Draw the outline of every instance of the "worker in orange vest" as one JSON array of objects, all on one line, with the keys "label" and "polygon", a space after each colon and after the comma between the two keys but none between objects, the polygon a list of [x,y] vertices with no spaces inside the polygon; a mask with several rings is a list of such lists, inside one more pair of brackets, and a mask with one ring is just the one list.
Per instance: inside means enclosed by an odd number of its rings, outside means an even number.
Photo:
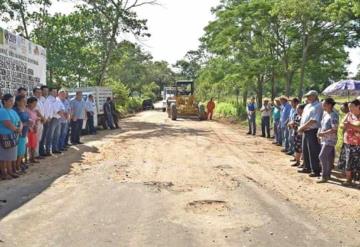
[{"label": "worker in orange vest", "polygon": [[207,105],[207,118],[210,120],[212,120],[213,112],[215,108],[215,104],[213,100],[213,98],[211,98]]}]

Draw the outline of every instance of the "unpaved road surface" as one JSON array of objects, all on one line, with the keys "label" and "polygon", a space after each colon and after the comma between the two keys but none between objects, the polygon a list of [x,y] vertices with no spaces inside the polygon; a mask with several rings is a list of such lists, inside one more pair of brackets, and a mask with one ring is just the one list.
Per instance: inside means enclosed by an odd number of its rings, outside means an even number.
[{"label": "unpaved road surface", "polygon": [[279,148],[271,145],[269,140],[245,135],[243,130],[236,126],[217,122],[202,122],[191,120],[170,121],[163,112],[148,111],[122,121],[122,131],[104,131],[96,137],[86,137],[86,145],[74,147],[64,155],[53,157],[30,169],[29,174],[17,180],[0,182],[0,199],[8,201],[0,203],[0,247],[53,246],[71,247],[76,246],[216,246],[312,246],[360,246],[360,190],[344,188],[337,183],[318,185],[314,179],[297,173],[289,164],[289,157],[280,153]]}]

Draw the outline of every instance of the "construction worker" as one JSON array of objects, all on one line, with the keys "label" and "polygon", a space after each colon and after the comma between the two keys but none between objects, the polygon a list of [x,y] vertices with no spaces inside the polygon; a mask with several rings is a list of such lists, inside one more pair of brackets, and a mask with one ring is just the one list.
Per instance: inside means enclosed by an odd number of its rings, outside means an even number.
[{"label": "construction worker", "polygon": [[207,116],[208,120],[212,120],[213,112],[215,108],[215,104],[213,100],[213,98],[211,98],[207,105]]}]

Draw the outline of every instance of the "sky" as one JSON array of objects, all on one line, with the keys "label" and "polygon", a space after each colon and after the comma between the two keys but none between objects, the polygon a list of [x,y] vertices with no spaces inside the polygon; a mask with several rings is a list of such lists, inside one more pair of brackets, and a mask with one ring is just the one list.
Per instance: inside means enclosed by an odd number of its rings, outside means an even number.
[{"label": "sky", "polygon": [[[159,5],[153,6],[148,6],[138,9],[138,15],[142,18],[148,19],[148,23],[149,31],[152,35],[149,39],[142,40],[141,44],[145,50],[151,53],[155,60],[164,60],[173,65],[178,60],[184,57],[187,51],[195,49],[199,46],[199,39],[204,33],[203,28],[214,18],[209,9],[218,5],[219,0],[158,0]],[[357,67],[360,63],[360,48],[355,49],[348,49],[350,59],[352,63],[348,68],[349,72],[353,75],[357,72]],[[60,3],[55,1],[51,11],[56,12],[70,13],[73,9],[71,1],[66,3],[62,2]]]}]

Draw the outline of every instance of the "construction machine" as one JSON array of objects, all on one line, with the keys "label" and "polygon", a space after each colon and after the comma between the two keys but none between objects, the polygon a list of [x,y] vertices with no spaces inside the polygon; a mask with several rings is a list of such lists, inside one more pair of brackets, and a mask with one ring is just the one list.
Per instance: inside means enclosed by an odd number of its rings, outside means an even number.
[{"label": "construction machine", "polygon": [[176,81],[175,88],[175,95],[167,99],[167,112],[170,119],[175,120],[179,117],[191,117],[189,118],[195,117],[201,120],[205,120],[206,118],[205,106],[203,104],[199,104],[196,100],[194,93],[194,81],[186,80]]}]

